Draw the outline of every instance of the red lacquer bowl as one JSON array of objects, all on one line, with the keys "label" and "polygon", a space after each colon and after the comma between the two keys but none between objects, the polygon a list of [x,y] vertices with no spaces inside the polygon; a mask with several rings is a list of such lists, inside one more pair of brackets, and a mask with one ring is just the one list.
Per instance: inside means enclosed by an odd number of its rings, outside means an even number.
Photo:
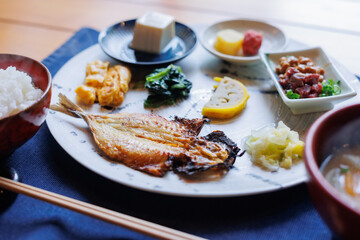
[{"label": "red lacquer bowl", "polygon": [[22,145],[33,136],[34,136],[44,121],[46,117],[49,108],[51,97],[51,75],[45,66],[39,62],[30,58],[18,55],[8,54],[0,54],[0,69],[5,69],[9,66],[14,66],[19,71],[25,72],[31,77],[35,87],[40,88],[43,92],[43,94],[37,102],[20,112],[9,116],[0,120],[0,158],[5,158],[11,154],[16,149]]},{"label": "red lacquer bowl", "polygon": [[317,210],[324,221],[335,234],[345,239],[360,239],[360,211],[350,206],[349,202],[328,182],[322,174],[319,168],[324,160],[331,154],[338,150],[350,145],[353,146],[360,145],[360,104],[356,104],[328,112],[317,119],[308,130],[305,140],[305,148],[304,152],[305,162],[309,175],[308,188],[314,205]]}]

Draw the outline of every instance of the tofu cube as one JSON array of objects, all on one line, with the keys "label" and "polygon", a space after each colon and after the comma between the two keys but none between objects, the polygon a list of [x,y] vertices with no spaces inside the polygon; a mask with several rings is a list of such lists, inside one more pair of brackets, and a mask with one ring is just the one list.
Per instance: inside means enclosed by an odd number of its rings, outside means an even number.
[{"label": "tofu cube", "polygon": [[147,12],[136,20],[133,39],[131,45],[133,49],[150,53],[160,54],[169,42],[174,38],[175,34],[175,21],[174,17],[165,14],[154,12]]}]

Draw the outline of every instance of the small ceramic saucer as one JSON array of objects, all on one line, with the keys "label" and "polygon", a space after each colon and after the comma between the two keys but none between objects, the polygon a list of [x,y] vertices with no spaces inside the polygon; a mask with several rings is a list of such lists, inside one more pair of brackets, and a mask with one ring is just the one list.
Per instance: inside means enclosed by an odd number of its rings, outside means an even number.
[{"label": "small ceramic saucer", "polygon": [[212,54],[222,59],[230,62],[239,63],[249,63],[261,60],[259,54],[252,56],[234,56],[221,53],[214,49],[214,45],[216,38],[217,33],[221,30],[226,29],[232,29],[239,32],[244,33],[248,30],[252,29],[262,34],[263,38],[261,47],[259,51],[264,51],[268,52],[273,51],[278,51],[282,49],[286,46],[287,42],[287,38],[282,30],[274,26],[264,22],[260,21],[245,19],[237,19],[239,20],[234,20],[219,22],[210,26],[204,30],[200,38],[200,41],[203,47]]},{"label": "small ceramic saucer", "polygon": [[175,36],[160,54],[152,54],[135,50],[130,47],[133,37],[133,32],[136,20],[132,20],[124,21],[113,25],[100,32],[99,39],[99,43],[104,52],[111,57],[120,61],[127,63],[139,65],[152,65],[169,63],[174,62],[183,58],[190,54],[194,49],[196,45],[197,39],[195,32],[187,26],[181,23],[175,22]]}]

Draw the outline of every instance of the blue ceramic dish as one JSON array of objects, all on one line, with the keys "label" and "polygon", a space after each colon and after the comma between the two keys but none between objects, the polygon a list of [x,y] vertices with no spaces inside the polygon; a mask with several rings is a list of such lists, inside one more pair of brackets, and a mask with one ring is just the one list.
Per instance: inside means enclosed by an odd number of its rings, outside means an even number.
[{"label": "blue ceramic dish", "polygon": [[113,58],[126,63],[141,65],[152,65],[169,63],[174,62],[183,58],[190,54],[194,49],[197,42],[197,38],[195,32],[190,28],[183,24],[176,22],[175,25],[175,37],[165,48],[161,54],[152,54],[139,51],[136,51],[130,47],[133,37],[133,32],[136,19],[125,21],[113,25],[101,31],[98,41],[101,47],[106,54]]}]

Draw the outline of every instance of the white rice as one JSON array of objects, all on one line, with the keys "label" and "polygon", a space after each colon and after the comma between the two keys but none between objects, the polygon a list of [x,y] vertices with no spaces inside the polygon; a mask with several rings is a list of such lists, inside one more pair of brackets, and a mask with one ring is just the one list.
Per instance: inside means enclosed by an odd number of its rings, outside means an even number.
[{"label": "white rice", "polygon": [[16,70],[16,68],[10,65],[6,70],[0,69],[0,119],[21,111],[36,102],[40,98],[43,93],[41,89],[37,89],[33,86],[31,77],[26,74],[26,73]]}]

